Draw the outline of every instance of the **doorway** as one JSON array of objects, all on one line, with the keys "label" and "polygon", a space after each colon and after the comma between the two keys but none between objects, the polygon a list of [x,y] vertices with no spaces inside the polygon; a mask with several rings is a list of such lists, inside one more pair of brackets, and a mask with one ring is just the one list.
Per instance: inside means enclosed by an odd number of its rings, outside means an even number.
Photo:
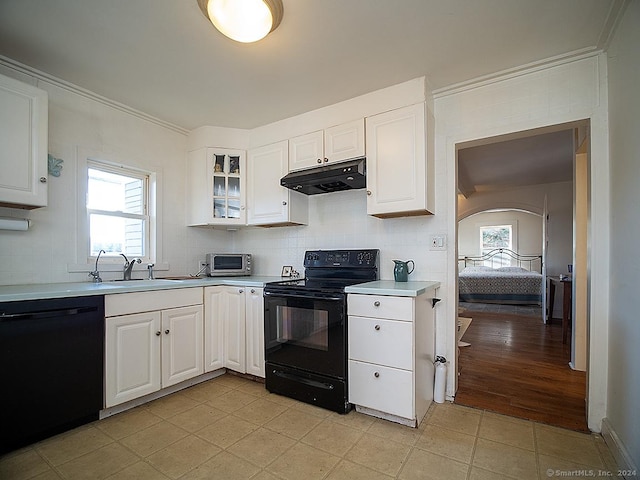
[{"label": "doorway", "polygon": [[[588,120],[521,132],[456,145],[458,168],[458,218],[467,217],[484,210],[524,210],[538,214],[544,225],[541,252],[547,272],[542,281],[545,288],[550,278],[573,275],[570,344],[562,344],[562,303],[557,299],[555,305],[547,305],[549,324],[545,324],[541,316],[518,315],[517,310],[501,309],[490,306],[483,312],[465,307],[460,316],[473,319],[465,332],[464,344],[471,343],[470,347],[463,347],[458,362],[459,383],[455,401],[510,415],[528,418],[578,430],[587,430],[586,415],[587,301],[586,254],[581,258],[580,244],[586,245],[586,224],[588,216]],[[547,296],[543,287],[539,304],[544,307]],[[462,229],[457,225],[456,242],[460,242]],[[549,201],[549,214],[545,213],[547,197]],[[584,291],[576,291],[576,285],[583,285]],[[466,253],[459,243],[460,254]]]}]

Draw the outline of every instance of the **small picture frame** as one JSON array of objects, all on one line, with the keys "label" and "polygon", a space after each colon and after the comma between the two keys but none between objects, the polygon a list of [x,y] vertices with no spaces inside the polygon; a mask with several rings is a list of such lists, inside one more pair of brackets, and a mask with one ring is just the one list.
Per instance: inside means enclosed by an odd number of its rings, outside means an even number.
[{"label": "small picture frame", "polygon": [[292,266],[283,266],[281,276],[284,277],[291,277],[292,273]]}]

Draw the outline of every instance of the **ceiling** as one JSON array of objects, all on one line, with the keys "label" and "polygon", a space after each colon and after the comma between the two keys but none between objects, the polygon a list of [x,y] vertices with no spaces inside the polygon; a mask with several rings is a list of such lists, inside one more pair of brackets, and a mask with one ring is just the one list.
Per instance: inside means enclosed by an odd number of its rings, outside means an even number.
[{"label": "ceiling", "polygon": [[187,131],[202,125],[243,128],[253,128],[421,76],[436,90],[518,67],[604,48],[625,0],[284,0],[284,17],[280,26],[263,40],[254,44],[239,44],[223,36],[203,17],[196,0],[0,0],[0,55],[36,69],[143,112]]},{"label": "ceiling", "polygon": [[511,135],[479,141],[476,145],[462,146],[457,150],[458,166],[458,191],[466,197],[478,192],[482,192],[515,188],[524,186],[573,181],[574,137],[574,129],[565,125]]}]

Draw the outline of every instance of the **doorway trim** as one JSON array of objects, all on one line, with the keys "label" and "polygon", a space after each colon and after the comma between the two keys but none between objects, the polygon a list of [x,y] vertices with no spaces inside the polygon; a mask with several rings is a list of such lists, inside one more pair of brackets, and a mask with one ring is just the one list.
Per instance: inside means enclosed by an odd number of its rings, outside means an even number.
[{"label": "doorway trim", "polygon": [[[599,53],[556,64],[544,69],[533,69],[514,77],[509,76],[490,83],[482,83],[460,90],[436,92],[434,96],[434,106],[436,121],[436,157],[444,167],[443,177],[446,181],[439,191],[446,200],[447,233],[451,239],[457,236],[457,174],[456,145],[480,139],[589,119],[591,131],[591,158],[589,173],[591,187],[587,277],[593,294],[589,299],[589,345],[587,399],[587,422],[591,431],[600,432],[602,421],[606,414],[608,357],[609,257],[610,206],[607,84],[606,75],[606,54]],[[447,251],[447,282],[443,289],[449,301],[444,304],[444,318],[438,324],[444,333],[437,338],[445,343],[447,356],[455,363],[455,327],[457,315],[457,244]],[[455,394],[457,364],[448,369],[447,397],[453,398]]]}]

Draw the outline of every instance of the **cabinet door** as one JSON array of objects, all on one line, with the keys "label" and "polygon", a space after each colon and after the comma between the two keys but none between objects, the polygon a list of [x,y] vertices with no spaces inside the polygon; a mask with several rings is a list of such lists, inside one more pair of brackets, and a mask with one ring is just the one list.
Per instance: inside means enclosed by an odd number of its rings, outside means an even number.
[{"label": "cabinet door", "polygon": [[0,146],[0,206],[8,207],[35,208],[47,205],[47,165],[48,131],[48,98],[46,92],[35,87],[2,75],[0,75]]},{"label": "cabinet door", "polygon": [[244,287],[223,287],[223,292],[221,296],[223,317],[224,333],[224,366],[240,373],[246,373],[246,340],[245,313],[246,309]]},{"label": "cabinet door", "polygon": [[162,311],[162,387],[165,388],[204,373],[203,362],[203,315],[202,306],[189,306]]},{"label": "cabinet door", "polygon": [[263,288],[248,288],[246,294],[246,373],[265,378],[265,356],[264,333],[264,309]]},{"label": "cabinet door", "polygon": [[349,378],[349,401],[354,404],[374,409],[409,419],[415,419],[413,380],[413,373],[410,371],[397,369],[353,360],[349,360],[348,364]]},{"label": "cabinet door", "polygon": [[289,171],[299,170],[320,165],[325,162],[323,140],[324,136],[323,131],[318,131],[289,139]]},{"label": "cabinet door", "polygon": [[413,370],[413,349],[408,347],[413,345],[413,323],[401,321],[365,317],[349,316],[348,328],[349,348],[349,358],[356,360],[407,370]]},{"label": "cabinet door", "polygon": [[106,360],[105,364],[106,390],[106,407],[110,407],[159,390],[161,386],[160,357],[161,329],[161,316],[160,311],[106,318]]},{"label": "cabinet door", "polygon": [[366,118],[367,186],[367,213],[374,216],[385,217],[428,214],[427,170],[425,116],[425,104],[418,104]]},{"label": "cabinet door", "polygon": [[358,119],[358,120],[328,128],[324,133],[324,156],[331,162],[341,161],[358,157],[363,157],[365,154],[365,134],[364,119]]},{"label": "cabinet door", "polygon": [[187,183],[188,225],[196,226],[201,225],[244,225],[246,221],[246,194],[245,190],[246,166],[246,155],[244,151],[221,148],[202,148],[188,153],[187,162]]},{"label": "cabinet door", "polygon": [[248,224],[255,225],[279,223],[288,221],[289,189],[281,186],[280,179],[287,174],[288,164],[288,145],[287,140],[274,144],[258,148],[248,152]]},{"label": "cabinet door", "polygon": [[225,317],[224,306],[225,287],[216,287],[204,287],[204,312],[205,316],[204,321],[204,371],[208,372],[220,369],[224,367],[223,353],[224,351],[224,329],[223,318]]}]

